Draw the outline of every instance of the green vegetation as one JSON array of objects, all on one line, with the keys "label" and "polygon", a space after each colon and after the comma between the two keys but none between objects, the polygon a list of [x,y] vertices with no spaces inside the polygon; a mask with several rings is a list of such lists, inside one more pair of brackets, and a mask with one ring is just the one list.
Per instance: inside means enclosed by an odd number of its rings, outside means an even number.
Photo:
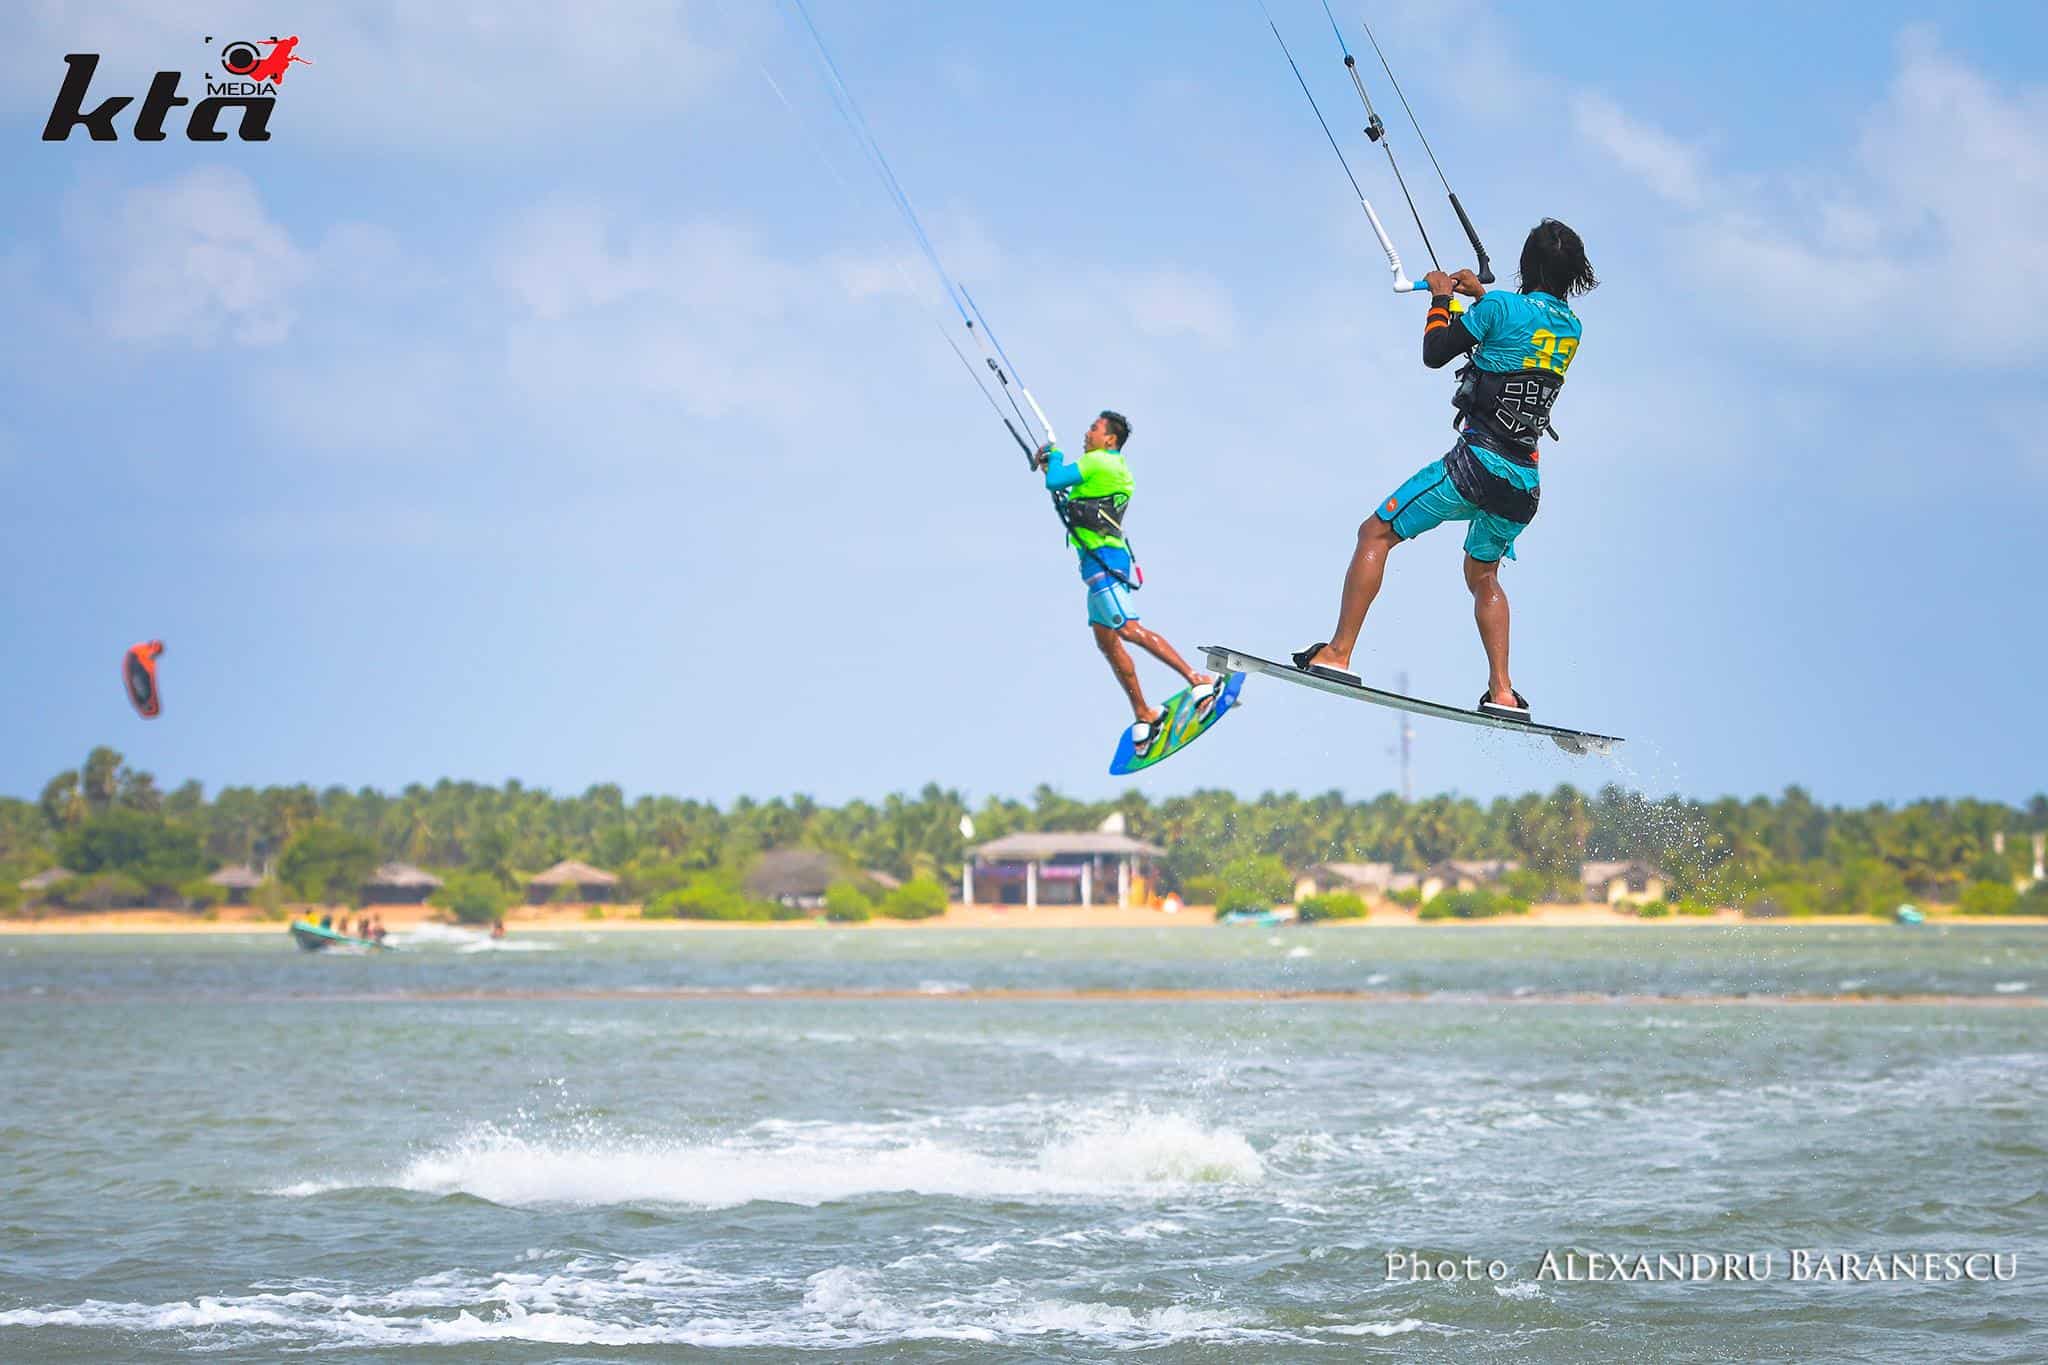
[{"label": "green vegetation", "polygon": [[1969,915],[1992,916],[2016,913],[2020,905],[2022,895],[2008,882],[1978,881],[1970,884],[1963,890],[1957,906],[1958,913]]},{"label": "green vegetation", "polygon": [[916,877],[893,890],[884,897],[879,909],[881,914],[890,918],[905,920],[923,920],[944,914],[948,901],[946,890],[935,880],[928,877]]},{"label": "green vegetation", "polygon": [[1504,894],[1481,889],[1465,891],[1444,891],[1422,905],[1418,913],[1420,920],[1465,919],[1482,919],[1514,914],[1525,914],[1529,909],[1529,902]]},{"label": "green vegetation", "polygon": [[1298,920],[1303,923],[1312,923],[1323,920],[1360,919],[1367,917],[1368,909],[1362,897],[1353,892],[1338,891],[1304,898],[1297,906]]},{"label": "green vegetation", "polygon": [[1419,907],[1422,903],[1420,887],[1406,887],[1390,891],[1386,898],[1393,903],[1411,908]]},{"label": "green vegetation", "polygon": [[1636,906],[1634,912],[1638,918],[1647,919],[1667,917],[1672,914],[1672,907],[1661,899],[1642,903]]},{"label": "green vegetation", "polygon": [[1911,896],[1906,881],[1898,869],[1880,859],[1855,856],[1838,865],[1812,864],[1796,873],[1781,868],[1773,878],[1740,899],[1745,916],[1760,918],[1799,917],[1831,915],[1858,915],[1889,918]]},{"label": "green vegetation", "polygon": [[774,918],[775,903],[753,900],[732,880],[721,876],[708,874],[694,878],[683,886],[662,893],[646,904],[641,913],[646,919],[688,919],[735,922],[767,922]]},{"label": "green vegetation", "polygon": [[251,893],[250,902],[261,911],[264,919],[278,921],[289,919],[289,913],[286,907],[286,889],[273,877],[262,883]]},{"label": "green vegetation", "polygon": [[458,922],[466,924],[489,924],[500,918],[513,902],[513,896],[496,877],[482,871],[453,874],[429,895],[428,903],[450,912]]},{"label": "green vegetation", "polygon": [[1671,906],[1678,916],[1711,917],[1718,913],[1718,908],[1712,904],[1690,899],[1680,899]]},{"label": "green vegetation", "polygon": [[[958,874],[968,845],[958,826],[971,813],[979,841],[1027,830],[1091,830],[1117,812],[1131,835],[1166,849],[1156,884],[1191,901],[1260,909],[1290,898],[1293,874],[1324,861],[1382,861],[1410,871],[1447,857],[1515,859],[1524,865],[1500,889],[1524,902],[1575,894],[1580,861],[1641,859],[1661,869],[1675,914],[1688,905],[1742,905],[1752,914],[1889,915],[1899,902],[1954,906],[1973,883],[2013,883],[2031,870],[2030,834],[2048,829],[2048,794],[2019,805],[1968,800],[1850,808],[1824,806],[1795,786],[1776,798],[1652,799],[1612,786],[1591,794],[1569,786],[1481,803],[1463,798],[1271,793],[1247,800],[1216,790],[1155,800],[1131,790],[1110,801],[1078,801],[1041,786],[1026,799],[968,800],[943,787],[826,807],[803,795],[726,804],[626,794],[610,784],[560,796],[513,781],[500,786],[445,780],[392,792],[300,785],[206,791],[192,781],[167,790],[104,746],[48,781],[35,801],[0,798],[0,877],[8,885],[62,864],[83,884],[26,901],[100,900],[115,890],[169,904],[184,885],[223,864],[275,865],[286,884],[279,894],[310,901],[348,900],[376,864],[396,860],[450,874],[482,873],[504,884],[570,856],[619,872],[624,899],[649,904],[709,876],[734,884],[764,849],[804,846],[833,854],[845,866],[946,883]],[[710,908],[749,919],[759,915],[712,895]],[[2019,909],[2048,914],[2047,893],[2023,898]],[[680,908],[701,907],[702,895],[682,897]]]},{"label": "green vegetation", "polygon": [[103,872],[91,876],[67,878],[43,892],[43,903],[60,908],[81,911],[102,911],[146,905],[151,897],[150,887],[137,878],[122,872]]},{"label": "green vegetation", "polygon": [[210,870],[198,833],[145,811],[115,808],[90,816],[58,839],[57,861],[79,874],[118,873],[142,885],[145,896],[173,894],[178,886]]},{"label": "green vegetation", "polygon": [[307,824],[286,843],[278,864],[278,874],[285,884],[303,900],[317,903],[346,900],[353,904],[358,890],[378,865],[377,850],[369,841],[331,821],[319,820]]},{"label": "green vegetation", "polygon": [[[1218,915],[1239,911],[1263,911],[1287,901],[1292,894],[1293,876],[1286,862],[1275,855],[1261,854],[1232,859],[1210,881],[1211,885],[1202,889],[1211,892]],[[1192,892],[1198,902],[1210,898]]]},{"label": "green vegetation", "polygon": [[825,917],[828,921],[839,923],[853,923],[864,922],[872,918],[873,906],[869,897],[853,882],[841,881],[833,884],[827,889]]},{"label": "green vegetation", "polygon": [[1524,867],[1507,873],[1501,880],[1500,889],[1506,894],[1531,903],[1578,901],[1582,895],[1575,868],[1572,876],[1561,876]]},{"label": "green vegetation", "polygon": [[227,890],[203,878],[196,878],[188,881],[178,888],[179,895],[189,908],[211,912],[227,900]]}]

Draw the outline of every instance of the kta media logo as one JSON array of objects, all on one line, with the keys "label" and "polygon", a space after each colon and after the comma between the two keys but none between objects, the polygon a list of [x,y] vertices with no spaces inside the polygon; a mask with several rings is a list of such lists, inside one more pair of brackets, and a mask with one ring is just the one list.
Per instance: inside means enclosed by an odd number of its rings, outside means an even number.
[{"label": "kta media logo", "polygon": [[295,49],[300,40],[297,35],[281,39],[274,36],[267,40],[273,50],[267,55],[259,51],[259,42],[239,40],[228,43],[222,50],[221,63],[224,70],[251,83],[275,83],[283,80],[290,65],[294,63],[312,65],[310,61],[295,55]]},{"label": "kta media logo", "polygon": [[[233,40],[223,45],[218,61],[231,80],[204,79],[207,97],[195,103],[178,94],[182,72],[158,70],[134,118],[133,135],[137,141],[164,141],[164,120],[173,108],[191,105],[185,136],[193,141],[224,141],[228,135],[217,126],[223,109],[239,109],[238,130],[241,141],[269,141],[268,123],[280,84],[293,64],[313,64],[296,53],[299,36],[261,40]],[[87,110],[84,104],[100,58],[98,53],[66,54],[67,72],[42,135],[44,141],[66,141],[74,129],[83,126],[93,141],[118,141],[114,119],[134,98],[116,95]]]}]

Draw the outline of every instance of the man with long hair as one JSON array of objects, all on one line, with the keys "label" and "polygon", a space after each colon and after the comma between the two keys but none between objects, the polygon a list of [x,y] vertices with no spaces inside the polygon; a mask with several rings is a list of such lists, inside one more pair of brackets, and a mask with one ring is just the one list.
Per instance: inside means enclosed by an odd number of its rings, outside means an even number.
[{"label": "man with long hair", "polygon": [[1135,483],[1122,452],[1132,430],[1125,416],[1105,409],[1088,429],[1078,462],[1050,444],[1040,449],[1035,459],[1068,527],[1068,543],[1078,554],[1080,572],[1086,586],[1088,619],[1097,644],[1134,710],[1133,751],[1144,756],[1163,735],[1163,709],[1148,704],[1125,642],[1134,643],[1181,675],[1193,689],[1190,700],[1197,709],[1209,705],[1220,687],[1218,678],[1192,668],[1163,636],[1141,625],[1128,597],[1143,583],[1122,528]]},{"label": "man with long hair", "polygon": [[[1478,710],[1510,719],[1528,720],[1529,704],[1515,688],[1509,673],[1509,605],[1499,582],[1500,562],[1514,557],[1515,540],[1536,514],[1539,496],[1538,439],[1550,429],[1549,415],[1581,338],[1581,323],[1566,301],[1598,286],[1578,233],[1559,221],[1546,218],[1529,233],[1520,256],[1520,292],[1488,291],[1470,270],[1425,276],[1432,296],[1423,339],[1423,363],[1433,370],[1469,353],[1456,396],[1458,439],[1452,450],[1402,483],[1361,526],[1342,592],[1338,622],[1330,638],[1293,654],[1293,663],[1304,670],[1357,685],[1349,660],[1381,581],[1390,549],[1447,521],[1466,521],[1463,568],[1490,674]],[[1453,306],[1454,293],[1475,300],[1460,317]]]}]

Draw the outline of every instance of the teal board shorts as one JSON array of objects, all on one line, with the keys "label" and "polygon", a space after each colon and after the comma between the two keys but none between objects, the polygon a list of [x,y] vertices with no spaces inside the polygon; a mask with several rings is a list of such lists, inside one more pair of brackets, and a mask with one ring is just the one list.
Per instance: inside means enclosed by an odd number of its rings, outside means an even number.
[{"label": "teal board shorts", "polygon": [[1514,542],[1527,525],[1486,511],[1465,498],[1452,481],[1442,457],[1416,472],[1383,501],[1375,513],[1403,540],[1410,540],[1448,521],[1469,522],[1464,541],[1465,554],[1485,564],[1515,558]]},{"label": "teal board shorts", "polygon": [[1138,615],[1131,607],[1128,594],[1131,590],[1116,575],[1133,578],[1131,557],[1128,550],[1104,546],[1093,551],[1077,550],[1081,575],[1088,590],[1087,601],[1088,618],[1091,624],[1115,630],[1129,622],[1139,620]]}]

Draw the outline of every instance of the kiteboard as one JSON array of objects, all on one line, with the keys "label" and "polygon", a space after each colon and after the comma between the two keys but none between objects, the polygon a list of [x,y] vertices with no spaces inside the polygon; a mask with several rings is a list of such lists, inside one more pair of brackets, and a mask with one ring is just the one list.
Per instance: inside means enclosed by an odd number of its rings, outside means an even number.
[{"label": "kiteboard", "polygon": [[1473,725],[1535,735],[1549,739],[1560,748],[1575,755],[1604,755],[1623,742],[1623,738],[1491,715],[1479,711],[1425,700],[1345,681],[1225,647],[1212,645],[1202,647],[1210,669],[1255,672],[1337,695],[1365,701],[1411,713]]},{"label": "kiteboard", "polygon": [[1144,770],[1174,755],[1212,728],[1236,705],[1245,677],[1243,671],[1218,669],[1229,674],[1210,706],[1199,709],[1190,702],[1190,689],[1185,689],[1166,700],[1162,707],[1165,733],[1144,755],[1137,755],[1129,726],[1122,732],[1109,772],[1119,776]]}]

